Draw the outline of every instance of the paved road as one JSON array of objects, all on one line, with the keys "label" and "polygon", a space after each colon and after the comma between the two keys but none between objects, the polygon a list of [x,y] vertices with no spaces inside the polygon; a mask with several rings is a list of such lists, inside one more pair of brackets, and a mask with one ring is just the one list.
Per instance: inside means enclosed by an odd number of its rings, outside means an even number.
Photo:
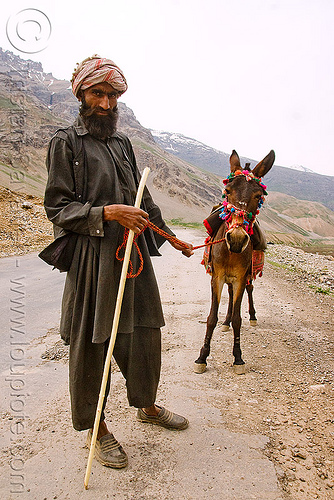
[{"label": "paved road", "polygon": [[8,336],[11,326],[15,325],[14,321],[20,321],[25,332],[24,336],[27,342],[33,338],[46,332],[48,328],[55,325],[59,318],[60,301],[65,275],[47,265],[34,253],[24,256],[4,258],[0,259],[0,300],[1,322],[0,328],[1,336]]},{"label": "paved road", "polygon": [[65,275],[53,269],[38,258],[37,254],[0,259],[0,307],[1,317],[0,332],[2,340],[0,349],[1,372],[8,367],[10,352],[10,344],[22,342],[29,344],[33,339],[46,333],[48,329],[56,325],[59,319],[60,303]]},{"label": "paved road", "polygon": [[[30,416],[35,414],[43,399],[42,393],[46,392],[49,384],[55,377],[49,375],[41,379],[39,371],[36,367],[37,360],[33,354],[33,347],[47,332],[51,328],[56,326],[59,321],[61,297],[65,275],[47,265],[35,253],[24,256],[4,258],[0,259],[0,310],[1,314],[0,331],[1,338],[0,349],[0,372],[3,378],[8,377],[20,370],[24,377],[25,387],[29,395],[26,399],[26,405],[25,410]],[[1,384],[1,412],[7,411],[9,407],[10,393],[9,380],[5,380],[5,385]]]}]

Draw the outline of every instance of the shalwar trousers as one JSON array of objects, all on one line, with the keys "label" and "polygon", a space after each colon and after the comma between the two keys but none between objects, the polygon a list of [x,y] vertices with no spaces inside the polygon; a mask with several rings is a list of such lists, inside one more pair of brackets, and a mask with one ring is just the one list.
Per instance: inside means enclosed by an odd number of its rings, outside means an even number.
[{"label": "shalwar trousers", "polygon": [[[128,400],[130,405],[139,408],[149,407],[154,404],[160,376],[161,360],[161,333],[160,328],[135,327],[133,333],[118,333],[116,339],[113,355],[126,381],[127,393]],[[92,343],[90,338],[80,335],[71,337],[70,342],[69,369],[69,380],[73,427],[77,430],[85,430],[93,427],[103,374],[105,360],[110,339],[103,343]],[[105,394],[103,409],[104,410],[110,387],[110,373]],[[101,415],[101,420],[104,420],[104,411]]]}]

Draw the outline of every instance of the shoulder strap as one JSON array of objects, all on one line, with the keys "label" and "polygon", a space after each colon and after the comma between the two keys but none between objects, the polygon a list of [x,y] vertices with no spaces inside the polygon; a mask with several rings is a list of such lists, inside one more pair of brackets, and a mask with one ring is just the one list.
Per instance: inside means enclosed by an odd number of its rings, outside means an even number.
[{"label": "shoulder strap", "polygon": [[120,147],[123,155],[126,161],[127,161],[131,168],[136,185],[138,188],[139,183],[136,170],[133,164],[133,163],[129,157],[128,152],[127,152],[123,141],[121,136],[117,133],[115,135],[116,140]]},{"label": "shoulder strap", "polygon": [[71,126],[65,129],[60,129],[56,132],[56,136],[61,138],[69,143],[73,153],[72,166],[73,168],[76,198],[76,199],[82,203],[86,203],[87,191],[87,167],[86,152],[84,147],[83,140],[82,136],[77,134],[74,127]]}]

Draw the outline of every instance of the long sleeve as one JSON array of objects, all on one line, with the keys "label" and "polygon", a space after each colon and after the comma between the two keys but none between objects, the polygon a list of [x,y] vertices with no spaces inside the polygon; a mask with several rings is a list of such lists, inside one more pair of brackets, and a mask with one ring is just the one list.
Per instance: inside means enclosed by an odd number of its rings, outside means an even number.
[{"label": "long sleeve", "polygon": [[[95,236],[104,236],[103,225],[103,206],[93,207],[89,201],[82,203],[78,201],[76,195],[73,165],[74,159],[74,155],[68,142],[62,138],[55,136],[51,141],[48,152],[47,159],[48,179],[45,193],[44,204],[47,216],[53,224],[67,231],[71,231],[86,235]],[[82,169],[82,176],[85,174]]]}]

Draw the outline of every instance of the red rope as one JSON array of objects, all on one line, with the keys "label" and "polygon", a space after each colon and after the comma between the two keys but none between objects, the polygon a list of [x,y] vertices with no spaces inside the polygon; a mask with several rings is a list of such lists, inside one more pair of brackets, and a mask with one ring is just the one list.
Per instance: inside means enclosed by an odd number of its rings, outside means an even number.
[{"label": "red rope", "polygon": [[194,250],[205,247],[211,246],[215,244],[223,242],[225,239],[226,238],[222,238],[222,239],[210,241],[201,245],[200,245],[193,247],[193,251]]},{"label": "red rope", "polygon": [[[142,231],[141,232],[136,235],[135,235],[133,243],[137,251],[140,261],[140,263],[139,268],[135,274],[134,275],[133,269],[133,265],[130,258],[129,262],[129,270],[127,274],[127,278],[136,278],[141,272],[143,268],[143,263],[144,265],[142,254],[138,245],[136,241],[135,240],[139,235]],[[124,260],[124,254],[121,258],[120,254],[120,252],[124,247],[124,252],[128,238],[129,233],[129,229],[125,229],[122,244],[117,248],[116,255],[117,260],[122,261]]]},{"label": "red rope", "polygon": [[[187,244],[159,228],[151,222],[147,220],[147,224],[143,230],[136,234],[135,234],[133,243],[137,251],[139,257],[140,263],[139,268],[135,274],[133,270],[133,265],[130,259],[129,264],[129,271],[127,274],[127,278],[136,278],[142,271],[144,264],[142,254],[136,240],[140,234],[142,234],[148,226],[149,227],[169,241],[179,245],[187,249],[189,248]],[[125,229],[122,244],[117,248],[116,255],[117,260],[122,261],[124,260],[124,254],[121,258],[120,253],[123,247],[125,251],[125,249],[129,233],[129,229]],[[213,245],[224,241],[224,237],[223,239],[208,242],[201,245],[195,246],[194,245],[193,250]]]},{"label": "red rope", "polygon": [[[147,227],[151,227],[152,231],[153,230],[162,236],[166,239],[179,245],[185,248],[189,248],[187,244],[178,239],[174,236],[172,236],[167,233],[153,224],[152,222],[148,221],[148,223]],[[217,240],[203,244],[203,245],[194,246],[192,249],[194,250],[205,247],[206,246],[210,246],[217,243],[224,241],[224,237],[223,239]]]}]

